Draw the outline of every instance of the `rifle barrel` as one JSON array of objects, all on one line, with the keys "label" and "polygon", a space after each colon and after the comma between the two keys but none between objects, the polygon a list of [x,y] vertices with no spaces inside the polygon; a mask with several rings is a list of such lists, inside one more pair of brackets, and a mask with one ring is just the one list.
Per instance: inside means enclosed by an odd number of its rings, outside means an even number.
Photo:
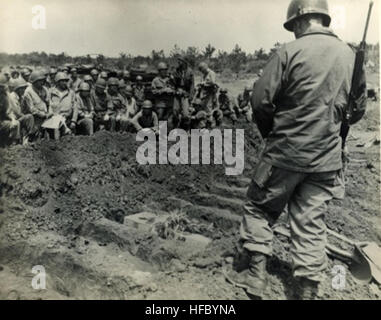
[{"label": "rifle barrel", "polygon": [[369,8],[366,22],[363,38],[362,42],[365,43],[366,41],[366,37],[369,25],[372,9],[374,3],[372,0],[369,5]]}]

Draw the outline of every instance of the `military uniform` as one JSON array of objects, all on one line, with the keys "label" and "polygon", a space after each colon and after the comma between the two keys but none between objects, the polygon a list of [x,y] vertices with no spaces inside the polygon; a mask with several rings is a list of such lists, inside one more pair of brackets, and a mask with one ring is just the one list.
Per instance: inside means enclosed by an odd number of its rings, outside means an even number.
[{"label": "military uniform", "polygon": [[133,88],[133,94],[136,101],[137,106],[140,111],[142,105],[145,100],[145,86],[143,85],[140,86],[136,85]]},{"label": "military uniform", "polygon": [[110,126],[115,126],[115,122],[114,124],[112,124],[112,120],[110,119],[106,121],[104,118],[107,112],[107,94],[104,92],[101,94],[96,93],[95,89],[92,89],[90,93],[90,97],[94,106],[94,130],[98,130],[101,126],[105,126],[108,130],[112,127]]},{"label": "military uniform", "polygon": [[122,127],[124,128],[126,124],[125,125],[126,120],[121,117],[126,111],[125,99],[124,99],[122,95],[118,93],[116,94],[110,95],[112,94],[107,93],[107,110],[106,115],[110,118],[111,122],[110,131],[114,131],[119,129]]},{"label": "military uniform", "polygon": [[168,120],[169,122],[172,117],[173,111],[174,94],[173,96],[174,90],[173,86],[171,83],[171,79],[168,77],[163,78],[158,76],[158,77],[154,78],[152,82],[152,92],[154,96],[155,109],[160,120]]},{"label": "military uniform", "polygon": [[235,105],[234,99],[227,94],[225,94],[221,93],[218,97],[218,102],[220,113],[216,118],[216,122],[218,126],[221,122],[221,114],[223,115],[222,116],[230,119],[233,123],[234,124],[237,120],[237,119],[234,108],[234,103]]},{"label": "military uniform", "polygon": [[338,39],[330,29],[322,26],[309,29],[296,40],[285,45],[272,57],[254,88],[252,101],[254,118],[263,137],[267,140],[263,155],[256,168],[247,194],[249,199],[241,226],[241,238],[247,251],[271,255],[273,233],[271,227],[287,205],[291,229],[291,254],[294,276],[308,279],[318,282],[322,280],[322,272],[327,266],[325,251],[326,241],[326,227],[324,221],[328,202],[334,198],[342,198],[344,194],[342,170],[340,129],[350,90],[355,57],[348,45]]},{"label": "military uniform", "polygon": [[[51,91],[51,100],[50,104],[52,112],[59,115],[63,116],[65,119],[66,127],[73,123],[73,124],[77,125],[78,115],[78,108],[74,91],[67,89],[62,91],[55,87]],[[66,131],[65,125],[60,129]],[[61,133],[66,133],[65,131]]]},{"label": "military uniform", "polygon": [[238,111],[239,113],[244,115],[247,121],[250,122],[252,121],[252,117],[251,98],[251,93],[249,92],[242,92],[244,93],[240,93],[237,98],[238,107]]},{"label": "military uniform", "polygon": [[77,128],[78,126],[80,133],[81,131],[83,132],[87,135],[92,135],[94,132],[94,120],[93,122],[94,114],[94,107],[93,102],[90,96],[86,99],[82,98],[80,94],[79,93],[76,95],[76,99],[78,108],[78,121]]}]

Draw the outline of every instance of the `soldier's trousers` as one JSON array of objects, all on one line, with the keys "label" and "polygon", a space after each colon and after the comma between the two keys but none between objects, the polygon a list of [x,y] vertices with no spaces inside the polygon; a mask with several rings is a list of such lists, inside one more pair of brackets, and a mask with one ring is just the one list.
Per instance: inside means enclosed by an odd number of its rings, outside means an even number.
[{"label": "soldier's trousers", "polygon": [[273,232],[271,228],[287,205],[291,232],[291,245],[290,250],[292,261],[293,273],[294,277],[305,277],[315,281],[321,281],[323,277],[323,272],[327,266],[327,258],[325,252],[326,240],[326,227],[324,219],[328,202],[333,198],[342,199],[344,195],[344,182],[341,171],[336,171],[317,173],[305,173],[293,172],[270,165],[261,160],[256,169],[247,193],[248,201],[245,206],[245,211],[240,228],[241,240],[245,249],[252,252],[258,252],[268,255],[272,255],[272,246]]}]

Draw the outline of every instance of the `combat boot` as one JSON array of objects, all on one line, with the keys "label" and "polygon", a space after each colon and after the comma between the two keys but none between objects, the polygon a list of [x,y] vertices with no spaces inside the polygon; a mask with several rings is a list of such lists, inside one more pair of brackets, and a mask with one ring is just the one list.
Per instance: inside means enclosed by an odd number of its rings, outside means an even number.
[{"label": "combat boot", "polygon": [[226,274],[226,279],[231,283],[238,287],[245,289],[247,293],[253,296],[261,297],[267,285],[267,279],[266,266],[267,258],[265,254],[259,253],[251,254],[249,262],[248,269],[241,272],[232,271]]},{"label": "combat boot", "polygon": [[319,286],[319,282],[314,281],[304,277],[300,277],[296,279],[296,299],[301,300],[313,300],[317,298],[318,294]]}]

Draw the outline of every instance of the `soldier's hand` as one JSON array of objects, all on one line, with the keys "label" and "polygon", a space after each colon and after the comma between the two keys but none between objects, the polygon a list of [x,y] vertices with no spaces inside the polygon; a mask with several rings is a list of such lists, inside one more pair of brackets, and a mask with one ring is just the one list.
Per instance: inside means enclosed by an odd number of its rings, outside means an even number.
[{"label": "soldier's hand", "polygon": [[72,121],[70,124],[70,129],[73,130],[76,128],[76,123]]},{"label": "soldier's hand", "polygon": [[104,121],[109,121],[110,118],[108,114],[105,114],[104,119]]}]

